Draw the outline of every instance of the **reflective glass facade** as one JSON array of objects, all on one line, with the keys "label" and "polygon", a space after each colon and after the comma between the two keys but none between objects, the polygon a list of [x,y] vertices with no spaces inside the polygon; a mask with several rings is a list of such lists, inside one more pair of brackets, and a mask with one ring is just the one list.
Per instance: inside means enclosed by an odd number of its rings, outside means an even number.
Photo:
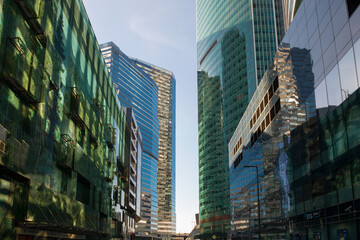
[{"label": "reflective glass facade", "polygon": [[[207,141],[199,141],[199,187],[200,197],[199,202],[203,220],[199,219],[203,228],[208,228],[210,233],[213,228],[218,232],[223,232],[224,228],[228,223],[229,217],[228,212],[229,202],[226,193],[228,181],[228,177],[226,173],[227,165],[225,161],[225,154],[222,130],[223,122],[221,116],[221,97],[219,77],[209,77],[207,73],[203,71],[198,71],[198,109],[199,119],[207,119],[207,121],[199,122],[199,131],[201,138],[207,139]],[[203,230],[202,234],[206,234],[206,230]],[[207,144],[211,143],[211,149]]]},{"label": "reflective glass facade", "polygon": [[141,207],[141,219],[136,226],[136,235],[141,236],[156,236],[158,228],[158,200],[157,183],[159,148],[159,131],[158,108],[158,88],[155,82],[149,75],[136,65],[135,61],[126,56],[114,43],[110,42],[101,45],[101,50],[112,79],[119,98],[122,104],[126,107],[132,107],[134,113],[142,135],[143,152],[142,156]]},{"label": "reflective glass facade", "polygon": [[[59,1],[23,0],[1,0],[0,5],[0,178],[0,239],[6,240],[29,239],[59,239],[105,239],[122,237],[124,206],[120,200],[123,196],[123,172],[120,168],[124,163],[125,127],[126,119],[100,51],[98,44],[82,2],[78,0]],[[114,195],[114,189],[120,190]]]},{"label": "reflective glass facade", "polygon": [[[233,0],[216,1],[197,0],[197,39],[198,61],[198,92],[199,156],[200,231],[206,239],[206,234],[217,233],[225,237],[229,220],[229,203],[228,162],[227,145],[259,82],[273,56],[279,40],[284,34],[285,29],[282,8],[282,0],[245,0],[237,1]],[[227,177],[218,177],[222,175]]]},{"label": "reflective glass facade", "polygon": [[[274,66],[289,61],[290,72],[285,74],[284,81],[296,80],[297,84],[283,88],[280,77],[282,73],[278,70],[279,88],[275,94],[280,96],[280,109],[269,126],[259,132],[256,124],[262,123],[261,106],[255,94],[247,110],[249,119],[242,119],[229,145],[232,218],[232,233],[235,238],[246,239],[250,234],[257,235],[256,172],[252,169],[246,168],[245,164],[259,167],[261,224],[261,236],[276,239],[360,239],[358,214],[359,208],[359,145],[359,110],[360,23],[360,10],[358,1],[334,0],[303,0],[283,40],[283,46],[288,46],[293,57],[279,58],[278,53],[274,59]],[[304,63],[292,61],[297,54],[301,60],[301,50],[311,60]],[[293,97],[284,102],[282,97],[299,92],[299,97]],[[267,87],[261,83],[258,90]],[[272,74],[273,70],[271,66],[267,72]],[[266,73],[262,81],[268,81]],[[244,134],[252,137],[243,138]],[[254,123],[254,128],[248,127]]]},{"label": "reflective glass facade", "polygon": [[171,236],[176,234],[175,189],[176,162],[175,159],[175,136],[176,124],[175,120],[176,80],[174,74],[170,71],[139,60],[135,60],[136,64],[153,78],[158,87],[158,95],[159,139],[159,148],[158,171],[157,185],[158,191],[158,237],[165,239],[171,239]]},{"label": "reflective glass facade", "polygon": [[233,238],[246,239],[257,236],[258,223],[257,190],[257,175],[255,169],[244,166],[258,167],[261,228],[262,237],[277,239],[289,239],[286,233],[286,219],[289,213],[288,209],[290,204],[287,195],[289,194],[287,174],[286,170],[289,162],[286,152],[287,138],[290,129],[306,121],[307,117],[315,116],[315,106],[313,88],[314,78],[309,50],[296,48],[290,48],[288,44],[283,44],[275,54],[274,61],[265,74],[238,126],[229,144],[230,197],[231,201],[231,232]]},{"label": "reflective glass facade", "polygon": [[140,129],[137,123],[135,115],[131,108],[124,108],[125,113],[127,121],[126,126],[125,151],[125,155],[124,174],[128,180],[125,184],[124,188],[125,192],[125,200],[126,212],[124,221],[127,227],[127,231],[125,235],[124,239],[133,239],[133,234],[135,234],[135,223],[139,221],[141,216],[141,170],[142,166],[141,162],[142,156],[142,137]]}]

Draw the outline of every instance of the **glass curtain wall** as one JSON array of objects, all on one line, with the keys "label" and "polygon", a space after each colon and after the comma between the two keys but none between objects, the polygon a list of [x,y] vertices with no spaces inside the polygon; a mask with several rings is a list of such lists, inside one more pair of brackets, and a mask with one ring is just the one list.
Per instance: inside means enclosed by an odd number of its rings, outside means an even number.
[{"label": "glass curtain wall", "polygon": [[141,131],[143,148],[142,158],[141,205],[141,220],[137,223],[136,230],[136,235],[141,236],[149,236],[156,237],[158,229],[158,195],[157,186],[158,168],[159,146],[159,130],[158,107],[158,88],[155,82],[149,75],[136,65],[135,61],[126,56],[113,42],[101,44],[101,50],[107,67],[114,84],[117,94],[122,104],[126,107],[132,107],[134,113]]}]

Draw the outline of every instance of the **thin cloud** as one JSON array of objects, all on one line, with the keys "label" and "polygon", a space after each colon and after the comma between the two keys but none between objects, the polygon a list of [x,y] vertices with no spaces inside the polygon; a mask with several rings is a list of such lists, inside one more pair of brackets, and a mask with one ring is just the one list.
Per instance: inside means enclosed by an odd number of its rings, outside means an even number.
[{"label": "thin cloud", "polygon": [[177,49],[182,50],[183,50],[182,45],[179,41],[180,39],[165,33],[168,33],[167,29],[163,29],[163,31],[158,28],[159,24],[151,18],[143,16],[144,15],[132,15],[129,20],[129,28],[132,32],[136,34],[142,38],[155,43]]}]

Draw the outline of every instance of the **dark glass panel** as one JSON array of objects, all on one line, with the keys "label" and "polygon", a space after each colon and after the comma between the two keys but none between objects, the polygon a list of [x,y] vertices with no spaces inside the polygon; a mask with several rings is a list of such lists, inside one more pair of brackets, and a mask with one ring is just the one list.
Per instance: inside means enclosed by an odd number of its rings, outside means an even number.
[{"label": "dark glass panel", "polygon": [[347,7],[349,15],[350,16],[352,15],[355,10],[356,10],[360,3],[360,0],[349,0],[345,1],[347,2]]}]

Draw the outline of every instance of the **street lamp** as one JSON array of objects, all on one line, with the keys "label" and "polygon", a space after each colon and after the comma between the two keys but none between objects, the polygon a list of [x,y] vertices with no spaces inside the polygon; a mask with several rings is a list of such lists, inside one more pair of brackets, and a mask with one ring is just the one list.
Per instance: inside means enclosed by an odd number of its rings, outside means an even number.
[{"label": "street lamp", "polygon": [[257,187],[257,193],[258,209],[258,238],[259,240],[261,239],[261,235],[260,218],[260,208],[259,191],[259,179],[258,170],[258,166],[253,166],[245,165],[244,168],[256,168]]}]

